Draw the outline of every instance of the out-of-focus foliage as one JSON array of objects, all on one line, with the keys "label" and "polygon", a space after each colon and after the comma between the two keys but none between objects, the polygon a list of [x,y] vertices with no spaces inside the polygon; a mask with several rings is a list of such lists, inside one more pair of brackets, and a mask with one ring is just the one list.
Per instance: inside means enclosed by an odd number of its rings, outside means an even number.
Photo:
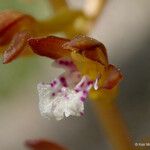
[{"label": "out-of-focus foliage", "polygon": [[3,97],[10,96],[11,96],[13,92],[15,92],[20,88],[18,87],[23,86],[24,82],[25,84],[28,79],[29,81],[29,77],[34,75],[36,74],[38,70],[37,69],[33,69],[33,66],[38,66],[39,69],[40,67],[40,63],[39,63],[37,58],[33,57],[28,57],[30,58],[23,58],[19,59],[16,61],[10,64],[6,65],[0,64],[0,101],[3,100]]},{"label": "out-of-focus foliage", "polygon": [[[30,58],[24,57],[26,58],[21,58],[16,61],[12,63],[7,65],[2,65],[4,64],[0,63],[0,101],[3,100],[4,97],[9,96],[21,86],[28,80],[30,79],[30,76],[34,76],[40,69],[40,63],[39,63],[37,58],[33,57],[28,57]],[[4,0],[0,0],[0,11],[8,9],[13,9],[25,12],[34,16],[41,19],[51,15],[51,9],[49,4],[47,0]],[[38,71],[37,69],[33,69],[33,66],[38,66]]]},{"label": "out-of-focus foliage", "polygon": [[30,14],[40,19],[47,17],[52,13],[50,5],[47,0],[0,0],[0,10],[11,9],[13,9],[24,12],[25,13]]}]

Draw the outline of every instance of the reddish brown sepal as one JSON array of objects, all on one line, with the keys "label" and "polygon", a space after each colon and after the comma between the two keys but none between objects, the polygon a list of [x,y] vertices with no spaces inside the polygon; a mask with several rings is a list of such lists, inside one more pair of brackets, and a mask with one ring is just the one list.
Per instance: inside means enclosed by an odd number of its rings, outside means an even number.
[{"label": "reddish brown sepal", "polygon": [[102,88],[107,89],[111,89],[117,85],[118,85],[121,80],[122,80],[123,76],[119,69],[118,69],[114,66],[110,64],[109,65],[106,71],[106,73],[105,80],[102,86]]},{"label": "reddish brown sepal", "polygon": [[61,146],[59,146],[59,145],[52,142],[50,142],[46,140],[30,140],[26,141],[27,148],[28,147],[33,150],[67,150]]},{"label": "reddish brown sepal", "polygon": [[70,54],[69,50],[65,49],[62,45],[70,40],[62,38],[61,38],[53,36],[48,36],[50,37],[38,38],[32,38],[28,40],[28,42],[34,52],[39,55],[48,57],[53,59],[57,59],[62,57],[70,55]]},{"label": "reddish brown sepal", "polygon": [[8,44],[9,42],[16,33],[22,30],[29,29],[27,28],[32,28],[32,25],[36,22],[33,17],[30,16],[16,11],[8,10],[6,11],[0,12],[0,45],[2,46]]},{"label": "reddish brown sepal", "polygon": [[33,51],[39,55],[48,57],[53,59],[57,59],[62,57],[69,56],[70,54],[70,52],[75,51],[81,53],[88,58],[98,62],[102,64],[103,65],[108,65],[108,61],[106,49],[104,45],[98,41],[94,39],[84,36],[80,35],[82,36],[78,36],[71,40],[66,39],[53,36],[51,36],[43,38],[33,38],[29,39],[29,44],[33,50]]},{"label": "reddish brown sepal", "polygon": [[13,38],[9,46],[8,45],[8,49],[4,51],[3,59],[3,63],[5,64],[8,63],[17,58],[17,57],[23,50],[27,43],[27,39],[31,36],[29,36],[28,32],[24,31],[20,31],[22,32],[18,32]]}]

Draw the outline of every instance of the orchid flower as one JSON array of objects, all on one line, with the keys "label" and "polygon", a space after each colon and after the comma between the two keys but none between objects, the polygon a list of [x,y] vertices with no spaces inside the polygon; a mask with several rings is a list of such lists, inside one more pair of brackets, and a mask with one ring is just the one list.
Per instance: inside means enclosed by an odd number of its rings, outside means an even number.
[{"label": "orchid flower", "polygon": [[72,39],[67,39],[51,36],[41,38],[30,38],[28,42],[32,49],[34,53],[43,56],[54,59],[53,66],[57,67],[64,68],[65,72],[55,79],[48,83],[39,83],[37,87],[39,95],[39,104],[40,110],[42,115],[47,118],[54,117],[58,120],[62,119],[71,115],[74,116],[80,116],[84,114],[84,103],[88,96],[92,101],[93,99],[96,108],[99,119],[104,127],[108,137],[112,143],[115,150],[135,150],[129,138],[128,132],[116,105],[116,102],[113,100],[117,97],[119,83],[123,77],[119,69],[118,69],[113,65],[109,63],[106,49],[104,45],[98,41],[92,38],[85,36],[78,36]]},{"label": "orchid flower", "polygon": [[116,88],[119,82],[122,78],[121,72],[117,68],[112,65],[108,63],[108,60],[106,50],[103,44],[94,39],[84,36],[80,36],[76,37],[71,40],[52,36],[44,38],[31,38],[28,40],[29,44],[35,53],[39,55],[44,56],[51,58],[55,60],[53,66],[61,68],[64,68],[65,72],[55,79],[48,83],[39,83],[37,87],[39,94],[39,106],[42,116],[49,118],[49,117],[54,116],[58,120],[60,120],[71,115],[74,116],[80,116],[84,114],[84,103],[88,96],[88,94],[91,90],[91,96],[95,95],[99,95],[102,91],[108,91],[106,92],[112,91]]}]

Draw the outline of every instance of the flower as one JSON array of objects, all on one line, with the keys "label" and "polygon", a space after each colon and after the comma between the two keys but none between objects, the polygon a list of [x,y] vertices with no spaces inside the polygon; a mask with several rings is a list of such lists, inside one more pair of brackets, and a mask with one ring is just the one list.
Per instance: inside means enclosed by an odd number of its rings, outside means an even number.
[{"label": "flower", "polygon": [[117,86],[119,82],[122,78],[121,72],[114,66],[108,63],[108,60],[106,50],[103,44],[94,39],[84,36],[78,36],[71,40],[52,36],[42,38],[31,38],[28,40],[29,44],[35,53],[39,55],[44,56],[55,59],[53,66],[63,68],[67,71],[61,75],[48,84],[42,83],[38,84],[39,100],[40,100],[39,104],[40,110],[42,115],[49,118],[49,117],[54,116],[58,120],[62,119],[64,116],[67,117],[71,115],[75,116],[79,116],[83,114],[84,108],[83,104],[88,95],[89,91],[92,94],[90,94],[94,99],[94,96],[99,94],[102,91],[106,91],[108,96],[109,95],[108,91],[113,91]]},{"label": "flower", "polygon": [[43,139],[38,139],[40,140],[27,140],[26,143],[25,143],[27,147],[33,150],[65,150],[67,149],[53,142],[48,141]]}]

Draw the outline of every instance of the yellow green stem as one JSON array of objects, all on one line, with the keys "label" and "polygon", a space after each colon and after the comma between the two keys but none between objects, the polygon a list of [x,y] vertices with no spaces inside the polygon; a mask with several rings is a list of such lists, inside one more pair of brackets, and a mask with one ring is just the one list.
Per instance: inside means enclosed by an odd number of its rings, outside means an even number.
[{"label": "yellow green stem", "polygon": [[115,102],[111,103],[108,103],[108,102],[104,100],[99,100],[101,101],[94,101],[94,105],[95,105],[100,122],[103,126],[105,130],[106,134],[113,146],[114,150],[135,150],[135,149],[131,142],[131,139],[128,133],[127,127],[126,127],[121,115],[120,114],[119,110]]},{"label": "yellow green stem", "polygon": [[82,11],[78,10],[71,10],[67,9],[63,9],[57,13],[54,17],[50,18],[47,19],[39,22],[38,25],[38,29],[44,32],[41,34],[50,33],[61,32],[65,30],[63,29],[65,29],[71,24],[75,21],[74,20],[80,16],[84,16],[83,15]]}]

